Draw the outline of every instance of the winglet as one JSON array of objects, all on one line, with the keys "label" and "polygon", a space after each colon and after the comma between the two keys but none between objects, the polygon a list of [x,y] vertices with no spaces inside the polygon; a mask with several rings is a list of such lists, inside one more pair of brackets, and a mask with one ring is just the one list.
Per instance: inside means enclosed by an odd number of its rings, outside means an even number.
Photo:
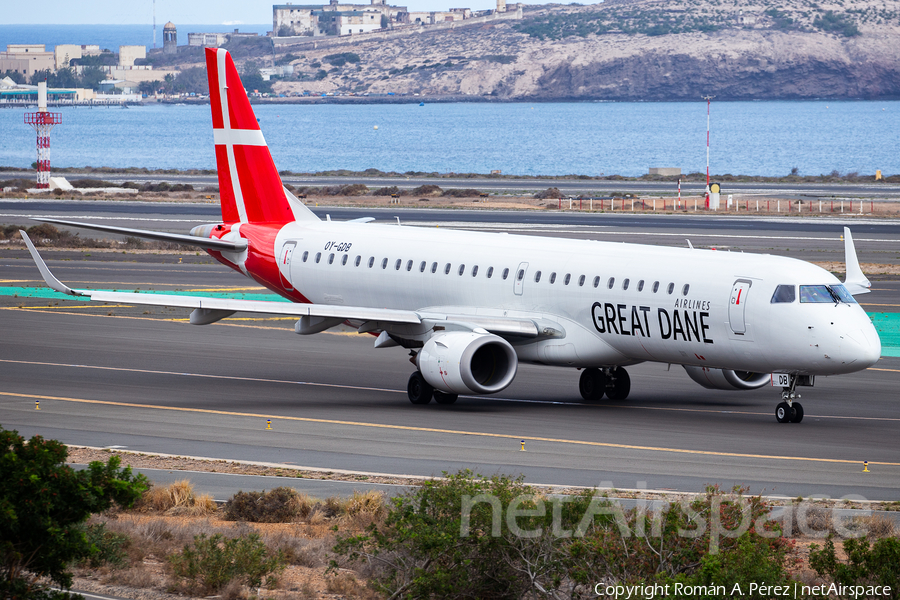
[{"label": "winglet", "polygon": [[849,227],[844,227],[845,262],[846,266],[846,274],[844,284],[850,294],[854,295],[864,293],[868,293],[871,283],[863,273],[861,269]]},{"label": "winglet", "polygon": [[19,231],[24,240],[34,261],[38,268],[46,284],[51,288],[58,292],[71,295],[78,296],[85,295],[80,292],[74,290],[62,283],[52,274],[44,261],[36,249],[29,237],[23,229]]}]

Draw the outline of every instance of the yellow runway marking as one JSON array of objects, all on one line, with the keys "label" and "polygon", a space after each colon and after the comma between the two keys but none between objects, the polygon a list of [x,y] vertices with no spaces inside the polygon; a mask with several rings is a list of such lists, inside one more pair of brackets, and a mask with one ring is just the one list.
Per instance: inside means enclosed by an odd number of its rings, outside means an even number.
[{"label": "yellow runway marking", "polygon": [[[2,396],[16,397],[48,401],[57,401],[156,410],[244,417],[259,419],[273,418],[284,421],[329,424],[390,430],[407,431],[488,438],[524,440],[552,443],[679,454],[774,460],[850,464],[857,465],[859,461],[853,460],[724,452],[709,451],[636,445],[541,437],[421,427],[302,417],[278,416],[270,414],[264,414],[181,407],[168,407],[131,403],[4,392],[0,392]],[[891,466],[900,466],[900,463],[868,461],[870,465]]]},{"label": "yellow runway marking", "polygon": [[900,369],[894,369],[880,368],[870,367],[866,370],[882,371],[889,372],[900,372]]}]

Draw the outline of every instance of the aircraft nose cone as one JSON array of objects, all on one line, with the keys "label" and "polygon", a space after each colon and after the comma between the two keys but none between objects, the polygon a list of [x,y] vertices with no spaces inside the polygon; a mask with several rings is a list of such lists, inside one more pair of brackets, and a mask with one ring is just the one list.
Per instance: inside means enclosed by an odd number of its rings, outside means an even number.
[{"label": "aircraft nose cone", "polygon": [[844,335],[842,347],[842,357],[845,364],[852,364],[860,369],[866,368],[874,364],[880,359],[881,353],[881,343],[876,330],[871,326],[865,327]]}]

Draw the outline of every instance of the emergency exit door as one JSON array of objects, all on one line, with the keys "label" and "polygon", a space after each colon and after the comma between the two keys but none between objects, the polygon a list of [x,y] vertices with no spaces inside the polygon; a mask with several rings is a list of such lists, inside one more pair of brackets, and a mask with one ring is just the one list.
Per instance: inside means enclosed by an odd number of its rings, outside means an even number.
[{"label": "emergency exit door", "polygon": [[728,315],[731,328],[734,333],[738,335],[743,335],[746,333],[745,308],[751,284],[750,280],[745,280],[741,279],[734,282],[731,294]]}]

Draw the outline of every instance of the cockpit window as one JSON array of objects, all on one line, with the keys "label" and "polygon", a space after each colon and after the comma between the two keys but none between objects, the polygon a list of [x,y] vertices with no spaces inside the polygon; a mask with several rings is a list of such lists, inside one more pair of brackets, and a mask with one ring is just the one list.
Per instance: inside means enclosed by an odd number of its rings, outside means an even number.
[{"label": "cockpit window", "polygon": [[794,285],[778,285],[771,299],[771,303],[791,303],[795,301],[796,297],[796,289]]},{"label": "cockpit window", "polygon": [[855,299],[847,290],[843,285],[837,284],[839,285],[831,285],[830,288],[834,294],[838,296],[842,302],[849,303],[857,303]]},{"label": "cockpit window", "polygon": [[842,284],[829,285],[800,285],[800,303],[856,303],[855,299],[846,289]]}]

